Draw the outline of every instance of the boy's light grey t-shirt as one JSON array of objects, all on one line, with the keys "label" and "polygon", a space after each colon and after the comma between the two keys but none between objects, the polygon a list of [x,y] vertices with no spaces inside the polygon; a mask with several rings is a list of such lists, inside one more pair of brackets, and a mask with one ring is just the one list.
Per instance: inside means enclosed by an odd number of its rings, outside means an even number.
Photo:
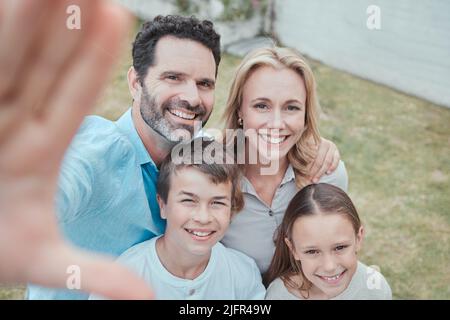
[{"label": "boy's light grey t-shirt", "polygon": [[[365,265],[359,261],[358,264],[357,269],[347,288],[339,295],[330,300],[392,300],[392,292],[390,287],[383,275],[374,269]],[[289,292],[280,278],[276,278],[268,287],[265,299],[268,300],[302,300],[290,292]]]},{"label": "boy's light grey t-shirt", "polygon": [[[239,299],[241,300],[264,299],[265,293],[265,288],[262,282],[261,276],[255,262],[250,258],[235,250],[229,249],[218,243],[212,248],[210,260],[206,268],[197,278],[192,280],[179,278],[169,272],[162,264],[156,252],[156,240],[161,237],[156,237],[131,247],[116,261],[129,268],[142,278],[151,288],[157,299],[178,300],[216,300],[220,299],[229,300]],[[91,295],[89,299],[103,299],[102,297]]]}]

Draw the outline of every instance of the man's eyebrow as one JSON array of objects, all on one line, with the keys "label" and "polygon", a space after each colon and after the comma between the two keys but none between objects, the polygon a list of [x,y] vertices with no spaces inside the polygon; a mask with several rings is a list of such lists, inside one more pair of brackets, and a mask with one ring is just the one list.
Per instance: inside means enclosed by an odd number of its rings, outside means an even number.
[{"label": "man's eyebrow", "polygon": [[160,76],[162,77],[172,75],[181,76],[185,76],[186,74],[182,72],[176,71],[169,71],[171,70],[162,72]]}]

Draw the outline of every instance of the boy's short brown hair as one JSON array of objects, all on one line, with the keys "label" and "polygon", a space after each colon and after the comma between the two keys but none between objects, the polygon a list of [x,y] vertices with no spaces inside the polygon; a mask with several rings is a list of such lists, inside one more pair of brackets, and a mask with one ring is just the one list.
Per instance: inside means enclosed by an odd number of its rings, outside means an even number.
[{"label": "boy's short brown hair", "polygon": [[231,200],[231,214],[239,212],[243,208],[244,204],[243,196],[240,188],[241,174],[239,169],[233,158],[226,153],[226,146],[212,139],[204,137],[199,137],[186,142],[182,142],[176,145],[169,154],[162,162],[157,183],[157,192],[165,204],[167,202],[170,186],[171,178],[174,172],[183,168],[192,167],[207,175],[213,183],[217,184],[222,183],[231,182],[232,187]]}]

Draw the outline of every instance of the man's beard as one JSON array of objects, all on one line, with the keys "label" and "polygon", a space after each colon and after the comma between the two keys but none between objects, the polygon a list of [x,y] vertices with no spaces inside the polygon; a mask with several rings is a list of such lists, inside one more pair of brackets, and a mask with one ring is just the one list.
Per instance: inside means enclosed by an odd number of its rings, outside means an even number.
[{"label": "man's beard", "polygon": [[209,116],[203,122],[202,120],[206,113],[206,109],[201,105],[193,107],[186,101],[174,98],[164,101],[160,107],[157,104],[155,96],[150,95],[144,85],[143,88],[139,109],[142,117],[146,124],[161,136],[167,140],[174,143],[184,140],[193,138],[194,134],[196,134],[194,126],[185,124],[173,124],[163,116],[165,113],[172,109],[180,108],[196,113],[196,121],[202,121],[202,126],[208,121]]}]

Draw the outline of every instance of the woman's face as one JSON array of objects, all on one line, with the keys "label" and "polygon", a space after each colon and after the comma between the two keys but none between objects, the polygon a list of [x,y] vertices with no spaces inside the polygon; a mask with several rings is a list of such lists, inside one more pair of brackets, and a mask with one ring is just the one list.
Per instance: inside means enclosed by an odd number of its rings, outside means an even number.
[{"label": "woman's face", "polygon": [[306,91],[303,78],[296,72],[288,68],[278,69],[268,66],[264,66],[254,70],[243,87],[243,100],[238,114],[243,120],[243,128],[248,138],[249,144],[249,152],[253,152],[264,158],[265,162],[283,159],[301,136],[305,125]]}]

